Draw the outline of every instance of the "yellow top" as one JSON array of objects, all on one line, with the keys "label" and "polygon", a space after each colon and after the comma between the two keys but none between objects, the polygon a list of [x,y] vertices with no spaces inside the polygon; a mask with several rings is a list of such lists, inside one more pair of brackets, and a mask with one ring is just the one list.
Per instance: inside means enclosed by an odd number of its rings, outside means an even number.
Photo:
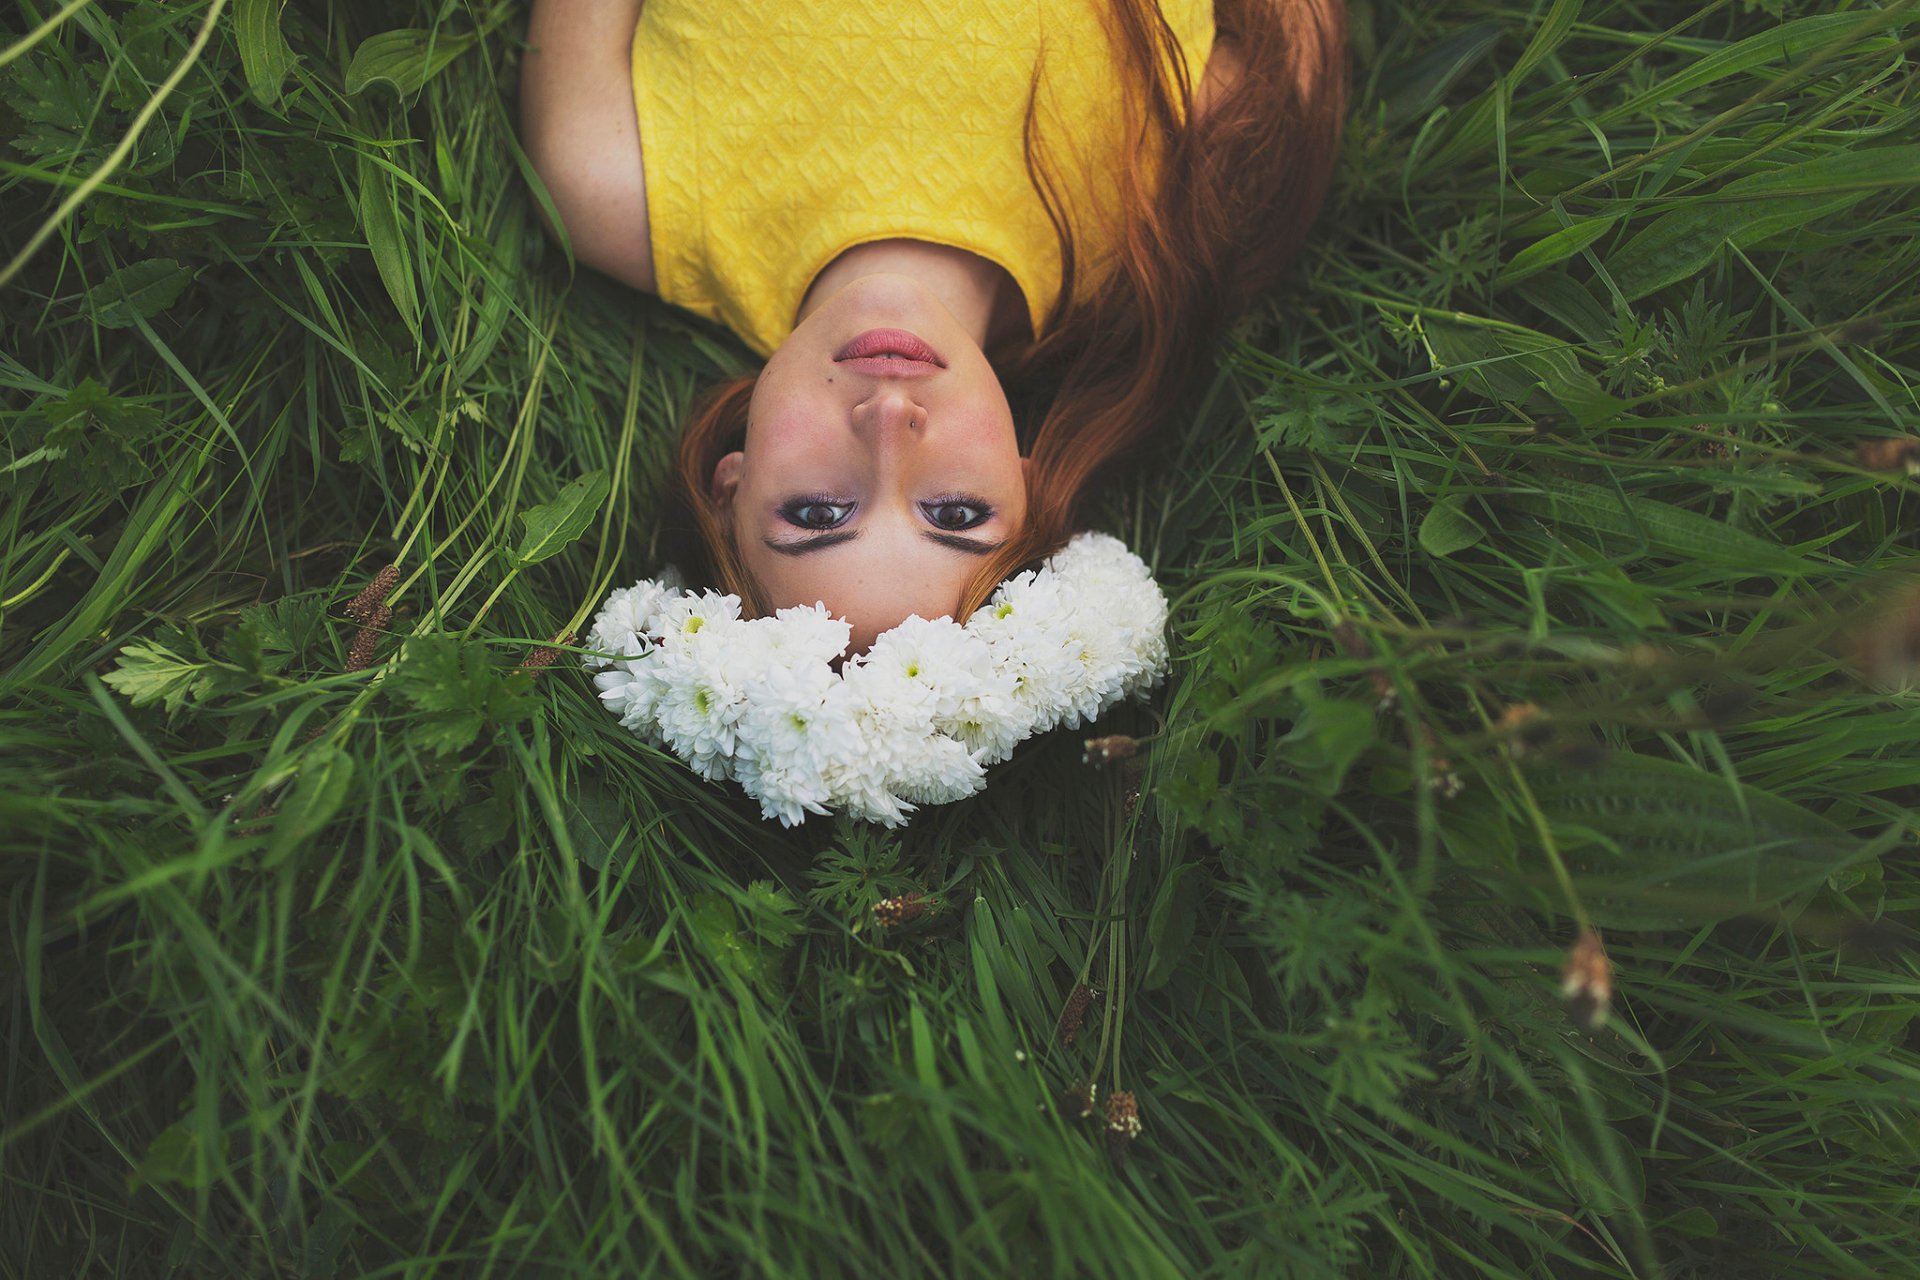
[{"label": "yellow top", "polygon": [[[1061,185],[1083,282],[1102,276],[1128,143],[1119,134],[1120,77],[1096,0],[647,0],[631,51],[656,284],[661,298],[728,326],[763,356],[783,342],[812,278],[840,253],[860,243],[899,236],[966,249],[1004,267],[1022,290],[1036,335],[1061,288],[1057,235],[1027,174],[1022,132],[1035,69],[1040,68],[1036,126]],[[1213,42],[1212,0],[1161,0],[1196,86]]]}]

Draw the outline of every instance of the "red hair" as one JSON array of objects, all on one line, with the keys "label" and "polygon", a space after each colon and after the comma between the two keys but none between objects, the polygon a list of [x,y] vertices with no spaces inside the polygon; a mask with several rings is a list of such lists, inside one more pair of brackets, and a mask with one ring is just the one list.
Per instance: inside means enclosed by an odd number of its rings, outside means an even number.
[{"label": "red hair", "polygon": [[[1027,523],[970,581],[955,616],[962,621],[1008,576],[1065,545],[1088,484],[1177,412],[1224,326],[1275,284],[1299,247],[1324,196],[1336,155],[1346,99],[1344,0],[1216,0],[1216,28],[1239,56],[1242,72],[1198,120],[1189,121],[1194,85],[1181,51],[1155,0],[1112,0],[1110,22],[1136,160],[1120,176],[1120,236],[1111,269],[1094,287],[1076,290],[1074,243],[1050,178],[1030,99],[1026,130],[1028,172],[1060,235],[1063,283],[1041,338],[1018,350],[991,353],[1016,406],[1036,388],[1053,388],[1039,420],[1021,433],[1029,458]],[[715,465],[743,437],[755,374],[713,388],[695,407],[676,453],[675,482],[711,584],[742,599],[743,614],[762,616],[769,603],[739,556],[726,515],[708,492]]]}]

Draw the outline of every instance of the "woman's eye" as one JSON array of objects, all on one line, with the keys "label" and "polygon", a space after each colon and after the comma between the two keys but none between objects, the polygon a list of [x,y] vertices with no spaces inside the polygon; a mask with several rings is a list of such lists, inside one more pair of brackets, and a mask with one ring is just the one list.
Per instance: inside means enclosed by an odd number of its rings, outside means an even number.
[{"label": "woman's eye", "polygon": [[782,515],[790,523],[800,527],[819,530],[831,528],[843,522],[851,512],[851,504],[838,503],[822,498],[802,498],[791,501],[782,508]]},{"label": "woman's eye", "polygon": [[951,499],[927,504],[924,509],[930,521],[943,530],[963,530],[978,526],[991,516],[991,509],[983,503],[970,500]]}]

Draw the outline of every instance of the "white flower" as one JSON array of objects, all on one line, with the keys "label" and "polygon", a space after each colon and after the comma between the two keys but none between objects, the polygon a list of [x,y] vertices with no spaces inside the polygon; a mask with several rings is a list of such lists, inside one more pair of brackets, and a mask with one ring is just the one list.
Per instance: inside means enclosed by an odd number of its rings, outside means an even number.
[{"label": "white flower", "polygon": [[761,801],[763,815],[791,827],[802,821],[806,812],[826,814],[832,795],[823,768],[834,739],[851,735],[852,725],[836,722],[834,708],[830,708],[826,698],[834,683],[832,670],[823,663],[770,667],[753,685],[746,709],[735,726],[738,746],[733,772],[746,790]]},{"label": "white flower", "polygon": [[696,595],[690,592],[670,597],[660,605],[654,629],[661,637],[662,643],[672,648],[682,647],[708,626],[722,626],[739,620],[740,601],[738,597],[707,590]]},{"label": "white flower", "polygon": [[964,704],[988,691],[994,676],[991,648],[947,617],[929,620],[912,615],[876,639],[860,666],[865,676],[900,682],[906,692],[895,690],[893,696],[906,696],[925,706],[934,722],[954,716]]},{"label": "white flower", "polygon": [[1074,673],[1068,666],[1071,642],[1067,601],[1053,573],[1026,571],[1002,584],[991,599],[968,619],[967,630],[989,644],[996,672],[1011,681],[1015,713],[1021,720],[1019,739],[1051,728],[1058,722],[1067,702],[1067,683]]},{"label": "white flower", "polygon": [[747,707],[745,673],[726,662],[729,645],[710,644],[672,649],[663,647],[647,664],[644,678],[653,685],[653,716],[664,742],[706,778],[717,780],[729,776],[729,762],[735,750],[735,727]]},{"label": "white flower", "polygon": [[[615,589],[597,615],[587,638],[587,647],[609,654],[639,657],[652,647],[651,633],[660,607],[673,593],[657,582],[643,581],[631,587]],[[582,660],[589,668],[603,668],[616,660],[612,657],[598,657],[589,655]]]},{"label": "white flower", "polygon": [[739,598],[711,591],[685,592],[669,576],[613,592],[597,616],[588,643],[609,656],[588,659],[600,698],[626,729],[674,752],[705,778],[738,780],[766,817],[789,826],[838,809],[856,818],[898,827],[918,805],[947,803],[982,789],[986,767],[1006,759],[1023,738],[1063,723],[1076,726],[1094,719],[1123,696],[1145,692],[1165,672],[1167,602],[1142,562],[1111,536],[1083,533],[1041,568],[1009,579],[962,627],[949,618],[909,618],[879,637],[867,653],[841,661],[851,629],[820,605],[779,610],[775,617],[741,620]]},{"label": "white flower", "polygon": [[851,627],[845,620],[832,617],[823,603],[812,606],[796,606],[778,610],[775,617],[781,625],[773,630],[773,652],[792,664],[811,663],[829,664],[843,653],[850,641]]}]

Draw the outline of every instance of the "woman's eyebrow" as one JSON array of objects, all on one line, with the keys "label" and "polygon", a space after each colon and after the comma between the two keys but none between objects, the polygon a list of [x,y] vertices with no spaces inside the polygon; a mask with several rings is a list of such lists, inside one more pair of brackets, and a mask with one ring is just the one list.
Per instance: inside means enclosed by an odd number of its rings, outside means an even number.
[{"label": "woman's eyebrow", "polygon": [[953,533],[924,530],[922,535],[932,542],[975,556],[988,556],[1005,545],[1004,541],[996,541],[990,542],[967,538]]},{"label": "woman's eyebrow", "polygon": [[861,529],[828,533],[797,540],[778,540],[771,538],[763,538],[764,545],[777,554],[788,556],[801,556],[824,550],[850,541],[860,536]]},{"label": "woman's eyebrow", "polygon": [[[763,538],[764,545],[777,554],[788,556],[803,556],[843,544],[860,536],[862,529],[828,533],[797,540],[778,540],[771,538]],[[1006,544],[1002,541],[984,541],[967,538],[957,534],[926,530],[922,535],[932,542],[977,557],[990,555]]]}]

